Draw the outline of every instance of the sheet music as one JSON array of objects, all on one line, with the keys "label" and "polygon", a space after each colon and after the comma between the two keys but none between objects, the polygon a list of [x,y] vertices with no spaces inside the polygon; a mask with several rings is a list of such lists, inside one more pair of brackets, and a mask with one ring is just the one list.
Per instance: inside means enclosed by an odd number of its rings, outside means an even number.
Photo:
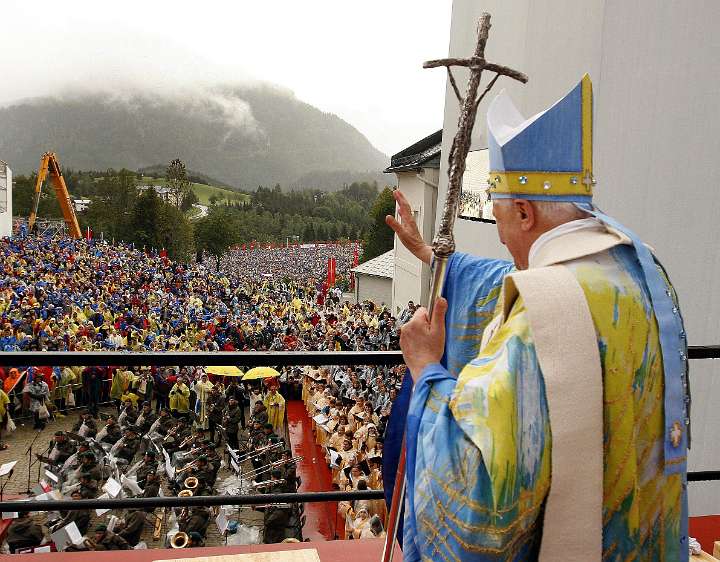
[{"label": "sheet music", "polygon": [[87,425],[83,422],[78,431],[78,435],[82,437],[86,437],[90,429]]},{"label": "sheet music", "polygon": [[106,425],[98,432],[95,438],[95,439],[99,444],[107,435],[107,425]]},{"label": "sheet music", "polygon": [[60,450],[55,445],[48,458],[52,461],[56,461],[58,458],[60,454]]},{"label": "sheet music", "polygon": [[60,472],[63,473],[69,469],[75,462],[77,459],[77,453],[75,453],[69,457],[64,463]]},{"label": "sheet music", "polygon": [[49,478],[55,483],[57,484],[59,480],[59,477],[55,475],[55,474],[48,470],[45,470],[45,475]]},{"label": "sheet music", "polygon": [[325,424],[329,419],[323,414],[319,414],[311,418],[319,425]]},{"label": "sheet music", "polygon": [[330,463],[331,467],[335,468],[339,468],[340,467],[341,455],[337,452],[329,449],[328,451],[330,456]]},{"label": "sheet music", "polygon": [[1,465],[0,466],[0,477],[4,476],[10,472],[14,467],[17,463],[19,461],[10,461],[12,462],[5,463]]},{"label": "sheet music", "polygon": [[220,533],[223,534],[225,533],[228,527],[228,520],[224,510],[221,508],[215,520],[217,526]]},{"label": "sheet music", "polygon": [[[96,509],[96,512],[97,516],[101,516],[106,513],[110,511],[110,509]],[[101,495],[96,499],[108,499],[110,498],[109,494],[105,493]]]},{"label": "sheet music", "polygon": [[58,551],[62,551],[72,544],[78,545],[82,543],[83,538],[75,522],[72,522],[67,525],[50,534],[52,540],[55,544]]},{"label": "sheet music", "polygon": [[102,489],[109,494],[113,498],[117,497],[119,493],[122,489],[122,485],[118,481],[111,477],[107,481],[103,486]]}]

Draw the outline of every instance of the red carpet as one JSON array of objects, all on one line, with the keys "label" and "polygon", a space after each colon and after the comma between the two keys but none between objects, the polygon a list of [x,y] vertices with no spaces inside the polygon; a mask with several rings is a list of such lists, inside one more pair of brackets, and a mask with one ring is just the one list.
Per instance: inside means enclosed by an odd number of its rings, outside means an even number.
[{"label": "red carpet", "polygon": [[[300,491],[307,492],[331,491],[332,480],[330,471],[326,463],[323,449],[315,443],[315,439],[312,429],[312,421],[308,416],[304,404],[301,400],[287,401],[287,414],[289,429],[289,436],[293,456],[302,455],[303,459],[297,466],[297,474],[301,479]],[[305,503],[306,522],[303,532],[303,537],[315,541],[333,540],[335,533],[335,522],[337,510],[337,504],[332,502]]]}]

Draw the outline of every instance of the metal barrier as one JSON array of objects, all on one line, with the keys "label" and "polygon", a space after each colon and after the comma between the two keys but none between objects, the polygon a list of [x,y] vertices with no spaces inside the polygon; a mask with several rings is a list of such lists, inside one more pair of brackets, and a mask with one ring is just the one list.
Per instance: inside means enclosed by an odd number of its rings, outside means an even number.
[{"label": "metal barrier", "polygon": [[29,501],[20,500],[0,502],[0,512],[21,512],[96,509],[139,509],[163,507],[185,507],[231,505],[262,505],[274,503],[296,503],[329,502],[384,499],[383,490],[368,490],[345,492],[340,491],[322,492],[259,494],[236,496],[232,495],[175,497],[100,499]]}]

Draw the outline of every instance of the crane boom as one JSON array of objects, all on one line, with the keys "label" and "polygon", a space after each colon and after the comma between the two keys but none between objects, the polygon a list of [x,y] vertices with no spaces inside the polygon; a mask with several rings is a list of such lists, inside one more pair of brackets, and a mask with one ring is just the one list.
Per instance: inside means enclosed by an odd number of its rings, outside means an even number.
[{"label": "crane boom", "polygon": [[56,193],[56,196],[62,212],[69,233],[72,238],[79,239],[83,237],[80,228],[71,199],[64,180],[56,154],[52,152],[46,152],[41,158],[34,194],[32,208],[28,222],[28,230],[33,233],[35,226],[39,203],[43,185],[49,173]]}]

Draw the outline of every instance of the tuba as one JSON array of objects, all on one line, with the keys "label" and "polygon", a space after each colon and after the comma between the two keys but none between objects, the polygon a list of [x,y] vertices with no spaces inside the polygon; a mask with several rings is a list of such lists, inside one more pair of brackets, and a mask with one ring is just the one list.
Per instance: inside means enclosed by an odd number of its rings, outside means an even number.
[{"label": "tuba", "polygon": [[181,549],[186,547],[189,543],[189,537],[187,533],[180,531],[175,533],[170,541],[170,544],[173,549]]}]

